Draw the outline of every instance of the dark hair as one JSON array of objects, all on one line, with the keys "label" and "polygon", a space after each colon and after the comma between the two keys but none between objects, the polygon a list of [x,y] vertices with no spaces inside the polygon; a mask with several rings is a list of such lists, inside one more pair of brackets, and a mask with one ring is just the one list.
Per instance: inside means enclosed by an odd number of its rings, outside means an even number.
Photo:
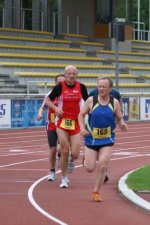
[{"label": "dark hair", "polygon": [[113,87],[113,82],[111,78],[107,76],[102,76],[98,78],[98,82],[100,80],[108,80],[109,82],[109,86],[112,87]]},{"label": "dark hair", "polygon": [[65,77],[64,74],[58,74],[57,76],[56,74],[55,80],[55,84],[57,82],[57,78],[61,77]]}]

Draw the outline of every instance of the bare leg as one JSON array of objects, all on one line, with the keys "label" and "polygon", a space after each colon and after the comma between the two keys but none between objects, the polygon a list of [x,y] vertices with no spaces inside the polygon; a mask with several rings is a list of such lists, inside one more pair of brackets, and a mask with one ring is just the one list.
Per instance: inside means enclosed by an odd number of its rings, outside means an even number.
[{"label": "bare leg", "polygon": [[61,129],[57,128],[57,132],[59,141],[61,148],[61,165],[62,175],[64,178],[67,174],[67,166],[68,162],[69,146],[69,137],[68,133]]},{"label": "bare leg", "polygon": [[94,192],[99,192],[99,191],[102,186],[103,185],[106,174],[106,173],[112,150],[112,146],[108,146],[101,148],[99,152],[98,162],[97,166],[96,177],[94,189]]},{"label": "bare leg", "polygon": [[86,147],[85,148],[85,153],[84,166],[87,171],[88,172],[92,172],[94,171],[96,167],[97,155],[98,155],[97,151],[95,151]]},{"label": "bare leg", "polygon": [[50,165],[50,169],[55,169],[56,159],[56,147],[52,147],[51,149],[50,147],[50,154],[49,159]]},{"label": "bare leg", "polygon": [[80,133],[76,133],[78,134],[72,135],[70,137],[70,141],[71,155],[73,160],[79,158],[80,150]]}]

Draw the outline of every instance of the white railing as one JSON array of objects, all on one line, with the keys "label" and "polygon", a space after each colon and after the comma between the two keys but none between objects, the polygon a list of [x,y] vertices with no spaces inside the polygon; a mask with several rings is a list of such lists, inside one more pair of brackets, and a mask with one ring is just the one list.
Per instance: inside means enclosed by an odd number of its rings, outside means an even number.
[{"label": "white railing", "polygon": [[150,41],[150,31],[148,30],[143,30],[133,29],[133,40],[139,40],[146,41]]},{"label": "white railing", "polygon": [[[51,83],[48,81],[42,81],[36,80],[38,81],[28,81],[27,84],[27,96],[30,96],[30,86],[34,84],[43,84],[44,86],[44,92],[45,94],[48,93],[48,83]],[[55,85],[55,84],[54,83],[54,85]]]},{"label": "white railing", "polygon": [[132,22],[133,26],[133,39],[135,40],[150,41],[150,30],[146,30],[145,28],[145,24],[144,22],[140,22],[134,21]]},{"label": "white railing", "polygon": [[28,94],[20,93],[14,93],[16,94],[11,93],[3,94],[5,93],[1,94],[0,95],[0,99],[9,99],[7,98],[11,99],[15,99],[18,98],[16,99],[21,98],[21,99],[24,98],[22,99],[26,98],[28,99],[31,98],[39,98],[37,97],[42,98],[45,96],[45,93],[31,94],[31,92],[28,96]]},{"label": "white railing", "polygon": [[[20,17],[20,22],[22,30],[23,29],[25,29],[26,19],[27,21],[28,17],[27,13],[31,12],[32,15],[33,11],[33,10],[32,9],[24,8],[8,7],[0,7],[2,15],[1,14],[2,22],[2,26],[5,27],[5,14],[7,10],[11,10],[12,12],[15,11],[20,14],[17,15]],[[39,15],[40,30],[43,31],[43,26],[44,22],[43,17],[43,12],[40,10],[34,10],[34,12],[38,13]],[[32,22],[32,19],[31,20]]]},{"label": "white railing", "polygon": [[[77,15],[70,15],[63,13],[54,12],[53,15],[53,32],[54,34],[58,33],[66,33],[68,34],[75,32],[74,33],[75,34],[80,34],[80,25],[82,18]],[[145,23],[143,22],[134,21],[132,22],[133,28],[133,39],[135,40],[150,41],[150,30],[145,30]],[[32,9],[22,8],[17,8],[13,7],[9,8],[4,7],[0,7],[1,11],[2,26],[5,27],[5,11],[9,9],[10,10],[11,8],[12,12],[15,10],[20,14],[20,22],[22,29],[26,29],[25,28],[26,21],[28,17],[28,12],[34,13],[33,12],[33,10]],[[38,13],[39,15],[40,30],[43,31],[44,22],[43,13],[41,10],[37,11],[36,9],[34,12]],[[63,24],[61,22],[63,19]],[[72,31],[72,26],[73,28],[73,32]],[[63,32],[62,31],[62,30],[63,28]]]},{"label": "white railing", "polygon": [[56,31],[57,29],[58,33],[62,33],[62,25],[60,21],[65,21],[67,22],[63,24],[63,29],[64,29],[64,24],[66,24],[65,29],[65,30],[63,30],[63,33],[67,33],[67,34],[71,33],[70,30],[73,25],[72,26],[72,21],[74,25],[74,32],[75,34],[79,34],[80,24],[80,20],[78,19],[80,19],[78,15],[74,16],[63,13],[54,12],[53,15],[53,32],[56,36]]}]

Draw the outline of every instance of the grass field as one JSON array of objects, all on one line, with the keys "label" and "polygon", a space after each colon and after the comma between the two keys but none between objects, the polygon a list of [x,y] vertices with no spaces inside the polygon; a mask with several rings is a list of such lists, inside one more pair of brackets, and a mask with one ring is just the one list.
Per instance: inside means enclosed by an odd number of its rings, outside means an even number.
[{"label": "grass field", "polygon": [[135,191],[150,191],[150,164],[149,164],[147,165],[146,165],[130,174],[129,175],[126,181],[126,183],[128,187],[129,188]]}]

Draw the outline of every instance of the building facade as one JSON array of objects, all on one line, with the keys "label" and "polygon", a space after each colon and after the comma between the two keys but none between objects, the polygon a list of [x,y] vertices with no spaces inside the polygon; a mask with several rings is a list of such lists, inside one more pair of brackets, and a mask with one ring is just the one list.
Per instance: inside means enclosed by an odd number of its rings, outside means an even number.
[{"label": "building facade", "polygon": [[117,17],[122,17],[126,19],[127,23],[130,23],[132,20],[132,0],[82,0],[78,1],[74,0],[0,0],[0,25],[1,27],[21,29],[38,30],[53,32],[59,34],[64,33],[68,33],[86,35],[90,37],[101,37],[103,38],[108,37],[109,28],[109,24]]}]

